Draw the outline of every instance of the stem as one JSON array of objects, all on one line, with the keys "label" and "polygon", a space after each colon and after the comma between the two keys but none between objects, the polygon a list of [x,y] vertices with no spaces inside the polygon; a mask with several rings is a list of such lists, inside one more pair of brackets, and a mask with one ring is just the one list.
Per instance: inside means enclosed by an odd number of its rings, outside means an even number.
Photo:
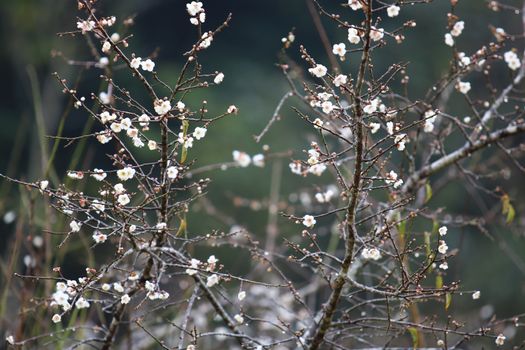
[{"label": "stem", "polygon": [[369,58],[370,45],[371,13],[371,0],[369,0],[365,11],[366,19],[365,45],[363,50],[354,97],[355,102],[353,110],[356,121],[356,146],[355,167],[351,192],[347,213],[347,235],[345,245],[345,256],[338,274],[333,284],[333,289],[328,301],[324,307],[322,316],[315,334],[310,344],[309,350],[315,350],[319,348],[324,339],[326,332],[330,328],[333,316],[337,308],[346,279],[352,260],[356,234],[355,218],[358,199],[361,183],[361,176],[363,157],[363,144],[364,140],[362,122],[361,91],[364,81],[365,71]]}]

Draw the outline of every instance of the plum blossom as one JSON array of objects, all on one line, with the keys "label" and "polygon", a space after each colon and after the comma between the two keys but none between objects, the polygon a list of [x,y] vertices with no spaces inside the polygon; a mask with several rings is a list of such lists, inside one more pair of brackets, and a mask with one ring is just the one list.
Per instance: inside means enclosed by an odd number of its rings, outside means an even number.
[{"label": "plum blossom", "polygon": [[480,297],[480,291],[475,291],[472,295],[472,299],[475,300],[479,299]]},{"label": "plum blossom", "polygon": [[504,53],[504,59],[508,66],[511,70],[516,70],[520,68],[521,66],[521,62],[517,54],[513,51],[508,51]]},{"label": "plum blossom", "polygon": [[439,253],[444,254],[448,251],[448,247],[445,241],[444,240],[440,240],[438,248]]},{"label": "plum blossom", "polygon": [[252,157],[253,165],[257,167],[261,167],[261,168],[265,166],[265,158],[263,154],[257,154]]},{"label": "plum blossom", "polygon": [[459,21],[455,23],[450,33],[452,36],[457,37],[461,35],[465,25],[464,21]]},{"label": "plum blossom", "polygon": [[448,228],[445,226],[443,226],[439,228],[438,231],[440,236],[445,236],[447,234]]},{"label": "plum blossom", "polygon": [[215,84],[219,84],[222,83],[222,82],[224,78],[224,74],[221,72],[219,73],[215,76],[214,81]]},{"label": "plum blossom", "polygon": [[360,42],[360,38],[358,30],[354,28],[349,28],[348,31],[348,41],[353,44],[357,44]]},{"label": "plum blossom", "polygon": [[207,130],[207,128],[201,127],[196,127],[193,133],[193,137],[197,140],[199,140],[205,137]]},{"label": "plum blossom", "polygon": [[173,166],[171,166],[167,168],[167,177],[171,179],[173,179],[177,178],[178,174],[178,170],[177,167]]},{"label": "plum blossom", "polygon": [[160,115],[163,115],[167,113],[171,110],[171,105],[169,101],[167,100],[156,100],[154,104],[154,108],[156,113]]},{"label": "plum blossom", "polygon": [[95,231],[92,236],[92,237],[96,244],[97,243],[104,243],[107,239],[107,235],[106,235],[99,231]]},{"label": "plum blossom", "polygon": [[347,76],[342,74],[338,74],[334,79],[333,82],[336,87],[340,87],[341,85],[345,85],[347,82]]},{"label": "plum blossom", "polygon": [[125,304],[124,305],[129,303],[131,299],[128,294],[123,294],[125,295],[122,295],[120,300],[121,304]]},{"label": "plum blossom", "polygon": [[348,0],[348,4],[351,9],[355,11],[362,8],[362,5],[360,1],[358,0]]},{"label": "plum blossom", "polygon": [[118,178],[122,181],[126,181],[133,178],[135,174],[136,170],[130,167],[126,167],[118,170],[117,173]]},{"label": "plum blossom", "polygon": [[384,29],[382,28],[377,28],[373,26],[372,25],[370,33],[370,37],[373,41],[377,41],[381,40],[384,36]]},{"label": "plum blossom", "polygon": [[315,220],[314,216],[310,215],[307,215],[303,216],[303,222],[302,220],[303,225],[309,228],[311,228],[316,224],[316,220]]},{"label": "plum blossom", "polygon": [[454,41],[453,37],[450,33],[446,33],[444,37],[444,40],[446,45],[451,47],[454,46]]},{"label": "plum blossom", "polygon": [[71,232],[76,232],[80,231],[81,225],[81,224],[74,220],[70,222],[69,227],[70,225]]},{"label": "plum blossom", "polygon": [[499,334],[496,339],[495,342],[497,346],[503,346],[505,342],[506,338],[503,334]]},{"label": "plum blossom", "polygon": [[241,167],[247,167],[251,164],[251,160],[250,156],[246,153],[241,151],[235,150],[232,152],[234,161]]},{"label": "plum blossom", "polygon": [[459,81],[456,86],[457,90],[463,94],[467,94],[471,89],[471,85],[470,82],[465,82]]},{"label": "plum blossom", "polygon": [[244,300],[246,296],[246,292],[244,291],[240,291],[237,296],[238,300],[240,301]]},{"label": "plum blossom", "polygon": [[155,64],[151,59],[147,59],[147,60],[141,62],[141,68],[145,71],[147,71],[151,72],[154,70]]},{"label": "plum blossom", "polygon": [[400,11],[400,7],[395,5],[392,5],[387,8],[387,15],[392,18],[398,16]]},{"label": "plum blossom", "polygon": [[346,54],[346,46],[344,43],[340,43],[338,44],[334,44],[333,47],[333,51],[332,51],[334,54],[339,56],[341,60],[343,60]]},{"label": "plum blossom", "polygon": [[381,258],[381,254],[377,248],[364,248],[361,253],[361,256],[365,259],[373,260],[376,261],[380,259]]},{"label": "plum blossom", "polygon": [[215,274],[213,274],[207,277],[206,287],[212,287],[217,284],[219,283],[219,276]]},{"label": "plum blossom", "polygon": [[327,72],[327,68],[323,65],[321,64],[317,64],[313,67],[308,69],[309,72],[313,75],[318,78],[321,78],[325,76]]},{"label": "plum blossom", "polygon": [[186,4],[186,8],[190,16],[195,16],[200,12],[204,10],[203,7],[203,3],[201,2],[193,1],[190,3]]}]

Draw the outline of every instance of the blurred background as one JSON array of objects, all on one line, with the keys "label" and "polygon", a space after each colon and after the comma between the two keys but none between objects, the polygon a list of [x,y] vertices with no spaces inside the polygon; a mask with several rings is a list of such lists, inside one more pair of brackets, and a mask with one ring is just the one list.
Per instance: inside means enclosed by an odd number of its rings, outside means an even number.
[{"label": "blurred background", "polygon": [[[280,176],[280,199],[285,209],[288,201],[306,201],[298,195],[303,188],[312,189],[311,181],[295,176],[288,171],[288,160],[299,158],[314,136],[311,130],[289,107],[299,104],[291,99],[281,111],[281,118],[257,145],[252,135],[259,134],[271,117],[279,100],[288,90],[287,82],[277,65],[282,40],[293,28],[296,40],[289,52],[299,63],[298,46],[303,43],[318,62],[329,64],[305,0],[267,1],[225,0],[204,2],[207,15],[206,28],[211,29],[222,22],[229,12],[233,13],[232,25],[219,35],[201,58],[207,72],[223,71],[226,77],[220,88],[206,89],[193,95],[188,103],[207,99],[210,111],[223,111],[233,103],[240,109],[239,115],[214,123],[204,142],[197,143],[191,151],[199,166],[232,161],[232,150],[243,150],[250,154],[261,153],[263,144],[269,144],[272,152],[293,152],[294,156],[285,157],[262,168],[216,170],[205,174],[213,179],[208,198],[210,206],[221,212],[223,217],[232,217],[251,232],[264,238],[268,216],[267,202],[273,177]],[[90,60],[89,51],[82,37],[58,36],[57,33],[75,30],[78,13],[75,0],[18,0],[0,2],[0,122],[0,173],[29,181],[50,178],[58,182],[73,163],[75,169],[87,169],[110,163],[91,143],[59,145],[51,165],[45,155],[52,152],[54,143],[44,135],[53,135],[63,126],[63,136],[76,136],[83,132],[87,118],[80,112],[72,109],[52,73],[58,72],[73,83],[80,77],[82,91],[97,91],[99,70],[64,64],[66,60]],[[461,248],[462,252],[454,261],[445,277],[447,281],[460,280],[465,290],[482,290],[481,299],[475,303],[468,298],[455,304],[452,313],[490,318],[496,310],[499,317],[507,317],[525,309],[525,246],[521,229],[512,230],[498,225],[490,232],[494,240],[474,229],[454,229],[447,245]],[[130,29],[130,51],[140,56],[155,55],[156,71],[165,82],[173,82],[183,62],[182,56],[197,38],[195,27],[191,25],[182,0],[102,0],[100,13],[134,18],[135,25]],[[406,32],[406,41],[399,45],[392,43],[375,58],[378,68],[399,61],[409,62],[410,92],[414,98],[420,97],[444,72],[451,57],[451,49],[443,43],[449,2],[442,0],[428,5],[403,7],[400,16],[383,24],[389,30],[410,18],[415,18],[418,26]],[[31,236],[40,235],[49,212],[43,210],[39,198],[28,195],[23,188],[2,180],[0,184],[0,286],[10,284],[11,292],[2,287],[1,331],[16,310],[17,298],[11,293],[21,281],[11,280],[10,272],[25,272],[24,256],[31,253],[28,243]],[[493,40],[488,24],[503,28],[510,33],[521,33],[521,16],[490,12],[482,0],[462,0],[457,13],[466,23],[466,29],[458,41],[462,50],[471,55],[482,43]],[[481,214],[485,209],[479,203],[491,204],[488,198],[470,199],[471,194],[462,185],[456,185],[435,194],[432,204],[435,208],[442,207],[455,216]],[[518,219],[523,211],[523,179],[515,169],[509,168],[513,175],[498,182],[513,199]],[[190,218],[189,226],[195,231],[216,228],[228,231],[232,223],[209,214],[206,220]],[[84,257],[73,249],[68,254],[67,274],[83,273]],[[327,31],[333,43],[346,41],[346,32],[323,19]],[[280,218],[277,244],[282,244],[282,237],[299,232],[297,227]],[[221,258],[223,263],[230,266],[249,256],[231,254]],[[449,113],[466,114],[465,106],[453,101]],[[352,57],[341,65],[348,70],[355,69],[356,59]],[[17,234],[23,236],[26,243],[16,247],[13,243]],[[326,1],[328,10],[340,8],[332,1]],[[350,21],[358,18],[350,11],[344,10]],[[204,204],[195,210],[210,210]],[[327,221],[324,229],[326,234],[331,228]],[[524,44],[516,42],[520,50]]]}]

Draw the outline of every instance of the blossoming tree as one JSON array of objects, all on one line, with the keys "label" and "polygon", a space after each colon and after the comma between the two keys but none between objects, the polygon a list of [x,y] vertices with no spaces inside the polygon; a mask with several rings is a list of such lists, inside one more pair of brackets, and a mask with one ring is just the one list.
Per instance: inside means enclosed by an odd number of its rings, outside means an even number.
[{"label": "blossoming tree", "polygon": [[[90,236],[90,246],[106,245],[112,248],[104,261],[90,259],[83,277],[67,279],[58,265],[42,275],[18,275],[49,286],[34,304],[56,328],[46,325],[39,335],[8,335],[6,342],[15,347],[58,347],[200,349],[232,348],[255,349],[349,349],[393,346],[450,349],[485,344],[504,345],[506,325],[522,328],[521,315],[506,319],[464,322],[449,314],[455,300],[480,299],[480,290],[464,290],[459,280],[451,280],[446,274],[459,251],[446,240],[463,226],[473,226],[486,233],[485,223],[479,219],[452,218],[433,203],[435,193],[460,182],[494,199],[494,207],[504,212],[496,221],[500,225],[511,224],[516,214],[512,201],[503,187],[491,187],[483,179],[500,174],[501,157],[519,172],[523,171],[521,136],[525,129],[520,91],[525,75],[523,56],[516,48],[524,35],[508,33],[504,28],[492,28],[494,41],[481,44],[474,53],[462,52],[461,36],[468,27],[468,14],[462,14],[459,0],[451,0],[443,41],[431,44],[450,46],[449,69],[425,93],[409,94],[408,63],[376,61],[386,51],[405,41],[405,32],[417,30],[417,19],[404,18],[404,9],[412,5],[427,6],[428,1],[410,0],[392,1],[348,0],[333,14],[321,0],[306,1],[326,52],[325,57],[313,57],[306,46],[297,46],[293,32],[282,39],[283,49],[279,65],[289,86],[264,130],[254,138],[260,143],[276,125],[282,107],[291,103],[296,115],[311,127],[312,137],[305,152],[295,152],[289,164],[290,175],[301,178],[306,198],[286,205],[280,216],[294,224],[295,234],[279,236],[277,203],[285,196],[273,187],[268,200],[269,222],[263,245],[260,238],[236,225],[236,217],[226,221],[235,228],[230,231],[193,232],[186,221],[194,202],[204,197],[211,179],[196,176],[210,169],[248,166],[265,167],[275,160],[290,157],[287,152],[250,155],[242,151],[233,151],[233,161],[194,169],[192,144],[205,141],[207,131],[217,120],[239,113],[234,105],[219,113],[210,112],[205,101],[198,107],[187,104],[188,95],[199,89],[214,88],[224,82],[225,74],[215,71],[207,74],[199,59],[230,22],[230,16],[217,28],[206,32],[206,11],[201,1],[186,4],[190,24],[196,26],[197,42],[184,54],[185,62],[175,83],[164,82],[156,73],[154,58],[134,53],[131,39],[110,32],[118,18],[98,14],[97,1],[80,0],[77,30],[62,35],[82,35],[92,45],[93,59],[84,64],[100,69],[104,92],[84,96],[67,80],[55,75],[64,93],[72,98],[75,106],[95,122],[97,130],[65,141],[75,142],[85,138],[96,139],[112,163],[110,168],[69,169],[68,182],[54,186],[45,178],[31,183],[10,179],[40,193],[67,219],[66,232],[48,232],[61,240],[52,249],[60,249],[66,242]],[[242,248],[252,255],[248,274],[233,274],[212,249],[218,246]],[[522,14],[525,27],[525,10],[491,0],[487,5],[499,15],[506,13]],[[333,41],[323,26],[323,20],[344,33],[346,41]],[[97,191],[83,192],[71,182],[93,181]],[[138,86],[150,97],[142,101],[131,92]],[[455,104],[463,104],[471,115],[459,117]],[[204,259],[196,258],[199,247],[213,251]],[[491,84],[503,74],[506,78],[505,86]],[[155,160],[140,158],[146,148]],[[133,87],[121,83],[131,76]]]}]

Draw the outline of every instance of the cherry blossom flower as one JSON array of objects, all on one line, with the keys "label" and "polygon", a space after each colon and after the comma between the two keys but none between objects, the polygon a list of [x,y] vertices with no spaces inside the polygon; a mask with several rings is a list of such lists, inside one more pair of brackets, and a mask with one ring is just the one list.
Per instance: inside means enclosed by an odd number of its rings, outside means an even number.
[{"label": "cherry blossom flower", "polygon": [[399,134],[394,137],[394,143],[396,144],[396,148],[400,151],[404,151],[405,149],[405,144],[407,141],[407,135],[403,133]]},{"label": "cherry blossom flower", "polygon": [[141,65],[142,61],[141,57],[133,57],[131,61],[130,62],[130,67],[134,69],[138,69]]},{"label": "cherry blossom flower", "polygon": [[107,239],[107,235],[106,235],[99,231],[95,231],[92,236],[93,240],[97,243],[104,243]]},{"label": "cherry blossom flower", "polygon": [[221,72],[219,73],[215,76],[214,81],[215,84],[219,84],[222,83],[222,82],[224,78],[224,74]]},{"label": "cherry blossom flower", "polygon": [[326,169],[326,165],[321,163],[319,163],[314,165],[313,165],[308,169],[309,173],[310,173],[317,176],[321,176],[324,172]]},{"label": "cherry blossom flower", "polygon": [[171,110],[171,105],[169,101],[167,100],[156,100],[154,104],[154,108],[156,113],[160,115],[163,115],[167,113]]},{"label": "cherry blossom flower", "polygon": [[384,29],[382,28],[377,28],[373,26],[372,25],[370,33],[370,37],[373,41],[377,41],[381,40],[384,36]]},{"label": "cherry blossom flower", "polygon": [[371,122],[369,125],[370,129],[372,134],[374,134],[379,130],[381,125],[380,124],[380,123]]},{"label": "cherry blossom flower", "polygon": [[90,304],[87,300],[82,297],[79,297],[75,303],[75,307],[78,309],[80,309],[89,308]]},{"label": "cherry blossom flower", "polygon": [[446,261],[442,263],[439,265],[439,268],[443,270],[447,270],[448,268],[448,264]]},{"label": "cherry blossom flower", "polygon": [[186,4],[186,8],[190,16],[196,16],[199,12],[203,11],[203,3],[201,2],[193,1],[190,3]]},{"label": "cherry blossom flower", "polygon": [[81,30],[82,32],[82,34],[85,34],[87,32],[92,31],[95,27],[95,22],[90,20],[84,20],[86,21],[81,21],[77,22],[77,28]]},{"label": "cherry blossom flower", "polygon": [[103,170],[95,168],[92,173],[91,176],[96,179],[95,180],[99,181],[103,181],[107,176],[107,175]]},{"label": "cherry blossom flower", "polygon": [[340,43],[338,44],[334,44],[333,47],[333,51],[332,51],[334,54],[339,56],[341,60],[343,60],[346,54],[346,46],[344,43]]},{"label": "cherry blossom flower", "polygon": [[246,292],[244,291],[240,291],[237,296],[238,300],[241,301],[245,299],[246,297]]},{"label": "cherry blossom flower", "polygon": [[453,37],[450,33],[446,33],[444,37],[444,40],[446,45],[451,47],[454,46],[454,42],[455,44]]},{"label": "cherry blossom flower", "polygon": [[53,324],[54,323],[59,323],[61,320],[61,315],[57,314],[54,314],[52,317]]},{"label": "cherry blossom flower", "polygon": [[167,177],[171,179],[173,179],[177,178],[178,174],[178,170],[177,167],[173,166],[171,166],[167,168]]},{"label": "cherry blossom flower", "polygon": [[438,248],[438,252],[442,254],[446,254],[447,250],[448,252],[448,247],[445,241],[444,240],[440,240]]},{"label": "cherry blossom flower", "polygon": [[122,293],[124,292],[124,288],[121,283],[117,282],[116,282],[114,283],[113,284],[113,289],[117,292]]},{"label": "cherry blossom flower", "polygon": [[303,222],[302,220],[303,225],[309,228],[311,228],[316,224],[316,220],[315,220],[314,216],[310,215],[307,215],[303,216]]},{"label": "cherry blossom flower", "polygon": [[253,165],[257,167],[261,167],[261,168],[265,166],[265,158],[263,154],[257,154],[252,157]]},{"label": "cherry blossom flower", "polygon": [[321,64],[317,64],[313,67],[308,69],[308,70],[310,73],[318,78],[321,78],[325,76],[327,72],[327,68],[323,65]]},{"label": "cherry blossom flower", "polygon": [[387,15],[392,18],[398,16],[400,11],[400,7],[395,5],[392,5],[387,8]]},{"label": "cherry blossom flower", "polygon": [[129,195],[125,194],[122,194],[118,196],[117,200],[120,205],[124,206],[130,203],[130,199]]},{"label": "cherry blossom flower", "polygon": [[186,269],[186,273],[191,276],[192,276],[198,273],[197,268],[198,268],[200,263],[201,263],[200,260],[196,259],[191,259],[190,264],[191,268]]},{"label": "cherry blossom flower", "polygon": [[325,203],[330,202],[331,199],[334,195],[335,194],[333,190],[329,189],[327,191],[323,192],[319,192],[315,194],[315,196],[316,200],[320,203]]},{"label": "cherry blossom flower", "polygon": [[109,41],[105,41],[101,49],[103,51],[101,52],[108,53],[111,49],[111,43]]},{"label": "cherry blossom flower", "polygon": [[213,37],[211,32],[205,32],[201,37],[201,41],[199,45],[199,48],[204,49],[208,48],[211,44],[213,40]]},{"label": "cherry blossom flower", "polygon": [[79,232],[81,227],[81,224],[74,220],[72,221],[71,221],[69,225],[71,230],[71,232]]},{"label": "cherry blossom flower", "polygon": [[131,299],[128,294],[123,294],[125,295],[122,295],[120,300],[121,304],[125,304],[124,305],[129,303]]},{"label": "cherry blossom flower", "polygon": [[457,37],[461,35],[465,25],[464,21],[459,21],[455,23],[450,33],[452,36]]},{"label": "cherry blossom flower", "polygon": [[213,274],[207,277],[206,286],[210,288],[219,283],[219,276],[215,274]]},{"label": "cherry blossom flower", "polygon": [[193,133],[193,137],[197,140],[199,140],[205,137],[207,130],[207,128],[201,127],[196,127]]},{"label": "cherry blossom flower", "polygon": [[365,259],[377,261],[378,260],[381,258],[381,254],[377,248],[364,248],[361,253],[361,256]]},{"label": "cherry blossom flower", "polygon": [[340,74],[335,77],[333,82],[336,87],[340,87],[341,85],[345,85],[347,82],[347,76],[342,74]]},{"label": "cherry blossom flower", "polygon": [[351,9],[355,11],[359,9],[362,9],[362,5],[360,1],[358,0],[348,0],[348,4]]},{"label": "cherry blossom flower", "polygon": [[472,295],[472,299],[475,300],[479,299],[480,297],[480,291],[475,291]]},{"label": "cherry blossom flower", "polygon": [[470,82],[465,82],[459,81],[456,86],[457,90],[463,94],[467,94],[471,89],[471,85]]},{"label": "cherry blossom flower", "polygon": [[358,30],[354,28],[349,28],[348,31],[348,41],[353,44],[357,44],[360,42],[360,38]]},{"label": "cherry blossom flower", "polygon": [[504,53],[504,59],[508,66],[511,70],[516,70],[520,68],[521,66],[521,62],[519,58],[515,52],[513,51],[508,51]]},{"label": "cherry blossom flower", "polygon": [[157,145],[156,141],[152,140],[149,140],[148,143],[148,148],[149,150],[153,150],[157,149]]},{"label": "cherry blossom flower", "polygon": [[424,124],[424,132],[429,133],[433,131],[434,129],[434,123],[436,119],[437,115],[437,112],[433,110],[427,110],[424,114],[425,121]]},{"label": "cherry blossom flower", "polygon": [[447,234],[448,228],[445,226],[443,226],[439,228],[438,231],[440,236],[445,236]]},{"label": "cherry blossom flower", "polygon": [[499,334],[496,339],[495,342],[497,346],[503,346],[505,342],[506,338],[503,334]]},{"label": "cherry blossom flower", "polygon": [[141,62],[141,68],[145,71],[147,71],[151,72],[154,70],[155,64],[151,59],[147,59],[147,60]]},{"label": "cherry blossom flower", "polygon": [[122,181],[126,181],[133,178],[135,174],[136,170],[130,167],[126,167],[118,170],[117,173],[118,178]]},{"label": "cherry blossom flower", "polygon": [[234,161],[240,166],[243,167],[247,167],[251,164],[251,160],[250,156],[247,153],[240,151],[235,150],[232,152]]},{"label": "cherry blossom flower", "polygon": [[227,110],[228,113],[231,114],[237,114],[238,110],[238,108],[234,105],[230,105]]},{"label": "cherry blossom flower", "polygon": [[244,322],[244,318],[241,315],[237,314],[234,317],[234,318],[238,324],[242,324]]}]

